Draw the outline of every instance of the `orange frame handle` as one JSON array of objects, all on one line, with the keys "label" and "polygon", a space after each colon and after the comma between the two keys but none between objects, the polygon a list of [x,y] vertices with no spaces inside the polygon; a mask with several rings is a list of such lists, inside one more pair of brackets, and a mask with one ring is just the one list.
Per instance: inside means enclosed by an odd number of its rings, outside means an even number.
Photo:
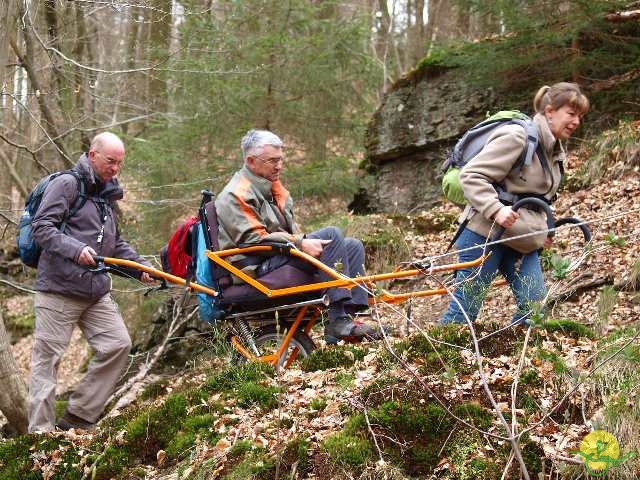
[{"label": "orange frame handle", "polygon": [[[245,248],[239,248],[214,252],[206,251],[207,257],[220,266],[270,298],[303,293],[336,287],[341,288],[352,288],[356,286],[374,283],[380,281],[418,276],[426,272],[419,269],[401,270],[388,273],[350,278],[339,273],[308,254],[294,249],[290,251],[291,255],[301,258],[335,279],[333,280],[277,289],[270,289],[255,279],[223,259],[231,255],[273,251],[271,246],[254,246]],[[452,271],[479,266],[486,260],[487,256],[482,256],[473,261],[437,266],[429,269],[430,274],[446,271]],[[397,295],[387,293],[383,296],[394,303],[399,303],[409,298],[424,296],[429,296],[447,293],[448,289],[437,289],[433,290],[427,290]]]},{"label": "orange frame handle", "polygon": [[[273,251],[274,247],[257,245],[243,248],[237,248],[219,251],[206,251],[207,257],[225,270],[241,279],[269,298],[299,294],[331,288],[352,288],[357,286],[368,285],[380,281],[412,277],[425,274],[425,270],[416,269],[400,270],[387,273],[351,278],[341,274],[308,254],[295,249],[290,250],[291,255],[303,259],[330,276],[333,280],[277,289],[270,289],[260,282],[239,269],[224,259],[226,257],[241,254]],[[188,282],[184,279],[155,268],[144,265],[134,261],[110,257],[100,257],[105,264],[133,268],[150,274],[155,277],[164,279],[174,284],[182,285],[189,289],[217,297],[220,293],[214,289],[199,284],[195,282]],[[384,293],[375,300],[391,303],[401,303],[412,298],[446,294],[450,290],[445,288],[439,288],[399,294]],[[486,260],[487,256],[482,256],[473,261],[436,266],[429,269],[429,273],[436,273],[446,271],[452,271],[479,266]]]},{"label": "orange frame handle", "polygon": [[144,265],[134,261],[111,257],[99,257],[105,264],[132,268],[149,274],[155,277],[164,279],[174,284],[182,285],[187,287],[190,289],[213,296],[218,296],[219,292],[211,288],[192,282],[188,282],[183,278],[170,274],[158,269]]}]

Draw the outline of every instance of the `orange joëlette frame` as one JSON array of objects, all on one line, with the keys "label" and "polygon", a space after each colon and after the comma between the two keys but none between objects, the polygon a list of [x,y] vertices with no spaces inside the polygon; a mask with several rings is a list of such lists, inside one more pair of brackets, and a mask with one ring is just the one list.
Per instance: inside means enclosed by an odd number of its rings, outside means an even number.
[{"label": "orange jo\u00eblette frame", "polygon": [[[359,285],[371,286],[377,281],[389,280],[424,275],[428,270],[416,269],[399,270],[388,273],[350,278],[339,273],[308,254],[295,249],[290,250],[291,255],[303,259],[329,275],[333,280],[272,290],[228,262],[223,258],[239,254],[269,253],[275,250],[274,246],[258,245],[254,246],[217,251],[206,251],[207,257],[225,270],[241,279],[269,298],[279,297],[321,290],[334,287],[347,288],[352,288]],[[171,283],[185,286],[192,290],[212,296],[216,296],[220,293],[211,288],[192,282],[187,283],[184,279],[155,268],[146,266],[134,261],[110,257],[99,257],[106,264],[133,268],[147,273],[155,277],[165,279]],[[382,302],[394,304],[402,303],[411,298],[431,296],[445,294],[450,291],[445,288],[439,288],[398,294],[393,294],[385,291],[370,300],[374,302]],[[482,256],[471,262],[457,263],[431,267],[427,273],[434,273],[478,266],[484,262],[487,256]]]}]

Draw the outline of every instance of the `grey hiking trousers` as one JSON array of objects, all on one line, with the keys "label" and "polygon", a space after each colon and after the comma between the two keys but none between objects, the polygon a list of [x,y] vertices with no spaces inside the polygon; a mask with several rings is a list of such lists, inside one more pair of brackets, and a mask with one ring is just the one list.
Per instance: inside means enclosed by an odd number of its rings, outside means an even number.
[{"label": "grey hiking trousers", "polygon": [[74,326],[79,327],[93,350],[93,356],[90,361],[87,372],[75,389],[69,400],[67,411],[89,422],[96,422],[103,411],[107,400],[112,393],[128,360],[128,356],[131,346],[131,341],[117,305],[109,294],[95,301],[42,292],[37,292],[35,296],[35,313],[36,317],[35,338],[32,352],[31,373],[29,388],[29,432],[42,431],[51,431],[55,429],[55,394],[58,368],[60,360],[69,344]]}]

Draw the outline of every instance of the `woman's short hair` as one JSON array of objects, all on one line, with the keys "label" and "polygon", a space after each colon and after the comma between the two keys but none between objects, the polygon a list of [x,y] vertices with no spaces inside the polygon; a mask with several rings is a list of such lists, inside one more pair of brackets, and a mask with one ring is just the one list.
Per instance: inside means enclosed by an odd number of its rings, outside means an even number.
[{"label": "woman's short hair", "polygon": [[560,82],[550,86],[544,86],[539,89],[534,98],[533,104],[534,110],[538,113],[544,113],[546,106],[550,106],[556,110],[566,105],[568,105],[577,110],[580,115],[584,115],[590,109],[590,103],[587,97],[581,91],[579,85],[569,82]]},{"label": "woman's short hair", "polygon": [[269,145],[277,147],[282,147],[284,142],[275,134],[267,130],[252,129],[248,131],[242,139],[241,144],[244,159],[250,156],[259,154],[261,149],[266,145]]}]

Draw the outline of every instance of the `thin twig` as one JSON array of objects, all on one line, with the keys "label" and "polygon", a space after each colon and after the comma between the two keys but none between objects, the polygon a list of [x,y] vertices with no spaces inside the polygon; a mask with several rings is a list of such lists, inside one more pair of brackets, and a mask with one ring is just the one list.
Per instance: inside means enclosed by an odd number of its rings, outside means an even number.
[{"label": "thin twig", "polygon": [[18,290],[26,292],[27,293],[34,294],[37,292],[30,286],[25,286],[0,278],[0,283],[3,283]]}]

